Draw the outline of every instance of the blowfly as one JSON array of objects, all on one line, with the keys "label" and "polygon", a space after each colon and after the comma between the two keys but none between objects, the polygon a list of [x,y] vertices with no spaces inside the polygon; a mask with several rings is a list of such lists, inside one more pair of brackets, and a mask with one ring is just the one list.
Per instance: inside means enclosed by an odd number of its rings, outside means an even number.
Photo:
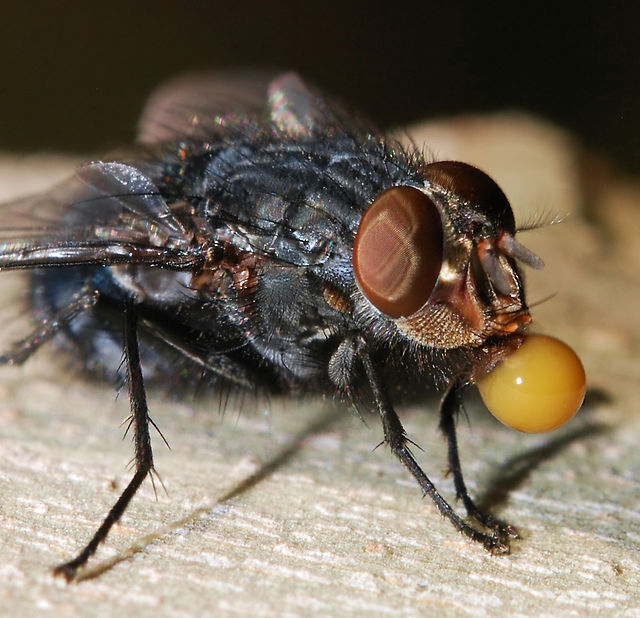
[{"label": "blowfly", "polygon": [[[230,388],[296,394],[327,394],[350,405],[371,407],[379,414],[384,442],[458,531],[495,553],[507,553],[515,528],[478,509],[465,487],[457,448],[455,420],[465,388],[478,383],[486,402],[504,422],[524,431],[544,431],[569,419],[580,405],[584,392],[584,373],[576,356],[557,340],[524,334],[531,319],[521,278],[521,267],[541,268],[542,261],[518,241],[510,203],[496,183],[481,170],[458,161],[430,161],[345,111],[291,73],[276,77],[201,75],[179,79],[160,89],[149,101],[140,123],[138,143],[129,156],[90,162],[79,167],[74,177],[46,194],[2,206],[0,222],[0,269],[28,269],[32,282],[32,307],[39,326],[0,358],[6,364],[20,364],[53,337],[72,348],[88,370],[129,384],[135,474],[91,540],[77,556],[54,570],[70,581],[104,541],[146,477],[154,471],[145,380],[185,387],[203,380],[219,389]],[[390,387],[429,384],[442,390],[439,415],[456,492],[468,516],[464,519],[443,499],[415,459],[392,400]],[[532,344],[518,382],[530,386],[506,400],[509,379],[500,372]],[[548,339],[568,357],[536,383],[530,376],[559,355],[547,346]],[[536,399],[547,383],[559,399]]]}]

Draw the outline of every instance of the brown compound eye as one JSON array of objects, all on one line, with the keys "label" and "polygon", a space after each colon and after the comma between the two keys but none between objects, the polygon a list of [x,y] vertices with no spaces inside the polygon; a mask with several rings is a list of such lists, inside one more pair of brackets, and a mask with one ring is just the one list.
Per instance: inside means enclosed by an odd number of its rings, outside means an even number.
[{"label": "brown compound eye", "polygon": [[515,233],[516,228],[512,210],[508,200],[504,193],[492,178],[480,170],[468,164],[456,161],[440,161],[423,166],[422,171],[424,177],[432,183],[440,186],[453,194],[459,199],[473,204],[475,211],[483,214],[500,228],[511,234]]},{"label": "brown compound eye", "polygon": [[353,258],[354,275],[360,289],[368,300],[381,312],[393,318],[408,316],[416,312],[427,302],[439,275],[442,263],[443,243],[442,222],[436,206],[423,192],[411,187],[402,186],[391,188],[383,192],[364,212],[354,241]]}]

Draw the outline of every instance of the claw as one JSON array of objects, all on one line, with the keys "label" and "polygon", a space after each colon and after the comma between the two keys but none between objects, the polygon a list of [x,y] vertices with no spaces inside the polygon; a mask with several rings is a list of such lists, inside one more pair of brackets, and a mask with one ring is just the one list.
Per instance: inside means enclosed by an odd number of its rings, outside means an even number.
[{"label": "claw", "polygon": [[492,555],[502,555],[509,554],[511,550],[509,543],[495,537],[488,537],[484,544],[485,549]]}]

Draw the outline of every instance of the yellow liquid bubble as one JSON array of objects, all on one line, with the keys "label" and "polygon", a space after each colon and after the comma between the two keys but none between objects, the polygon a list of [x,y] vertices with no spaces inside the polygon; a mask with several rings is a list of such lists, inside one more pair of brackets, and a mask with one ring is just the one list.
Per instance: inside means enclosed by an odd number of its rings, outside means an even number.
[{"label": "yellow liquid bubble", "polygon": [[556,428],[570,420],[581,406],[584,399],[586,384],[584,368],[579,358],[571,348],[558,339],[544,335],[529,335],[518,349],[478,382],[478,388],[485,405],[496,418],[506,425],[522,432],[535,433],[549,431]]}]

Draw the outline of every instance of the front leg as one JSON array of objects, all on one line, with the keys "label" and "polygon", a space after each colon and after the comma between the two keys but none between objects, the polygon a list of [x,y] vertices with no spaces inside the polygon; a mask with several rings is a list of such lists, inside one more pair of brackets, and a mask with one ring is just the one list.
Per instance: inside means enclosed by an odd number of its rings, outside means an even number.
[{"label": "front leg", "polygon": [[124,340],[125,360],[127,368],[129,393],[131,410],[131,423],[134,433],[135,455],[135,474],[90,541],[74,559],[55,568],[53,574],[64,576],[67,581],[73,580],[78,569],[83,566],[95,552],[100,543],[104,541],[113,525],[118,521],[147,475],[153,471],[153,458],[149,430],[149,417],[139,353],[137,331],[137,316],[133,307],[127,306],[124,310]]},{"label": "front leg", "polygon": [[455,423],[456,417],[463,405],[462,394],[467,382],[463,379],[453,379],[440,401],[440,421],[439,426],[447,442],[449,472],[453,475],[457,499],[462,501],[468,515],[483,526],[495,530],[498,536],[506,542],[511,538],[518,538],[518,532],[513,526],[481,511],[477,506],[468,493],[462,472],[458,449]]},{"label": "front leg", "polygon": [[417,481],[424,495],[428,495],[433,501],[441,514],[448,518],[456,529],[471,539],[482,544],[490,553],[508,553],[510,544],[500,535],[496,536],[478,530],[467,523],[458,515],[440,494],[416,461],[408,445],[409,441],[402,425],[388,397],[386,389],[373,364],[365,340],[361,339],[358,344],[358,355],[363,366],[380,415],[383,427],[385,442],[394,454],[409,471]]}]

